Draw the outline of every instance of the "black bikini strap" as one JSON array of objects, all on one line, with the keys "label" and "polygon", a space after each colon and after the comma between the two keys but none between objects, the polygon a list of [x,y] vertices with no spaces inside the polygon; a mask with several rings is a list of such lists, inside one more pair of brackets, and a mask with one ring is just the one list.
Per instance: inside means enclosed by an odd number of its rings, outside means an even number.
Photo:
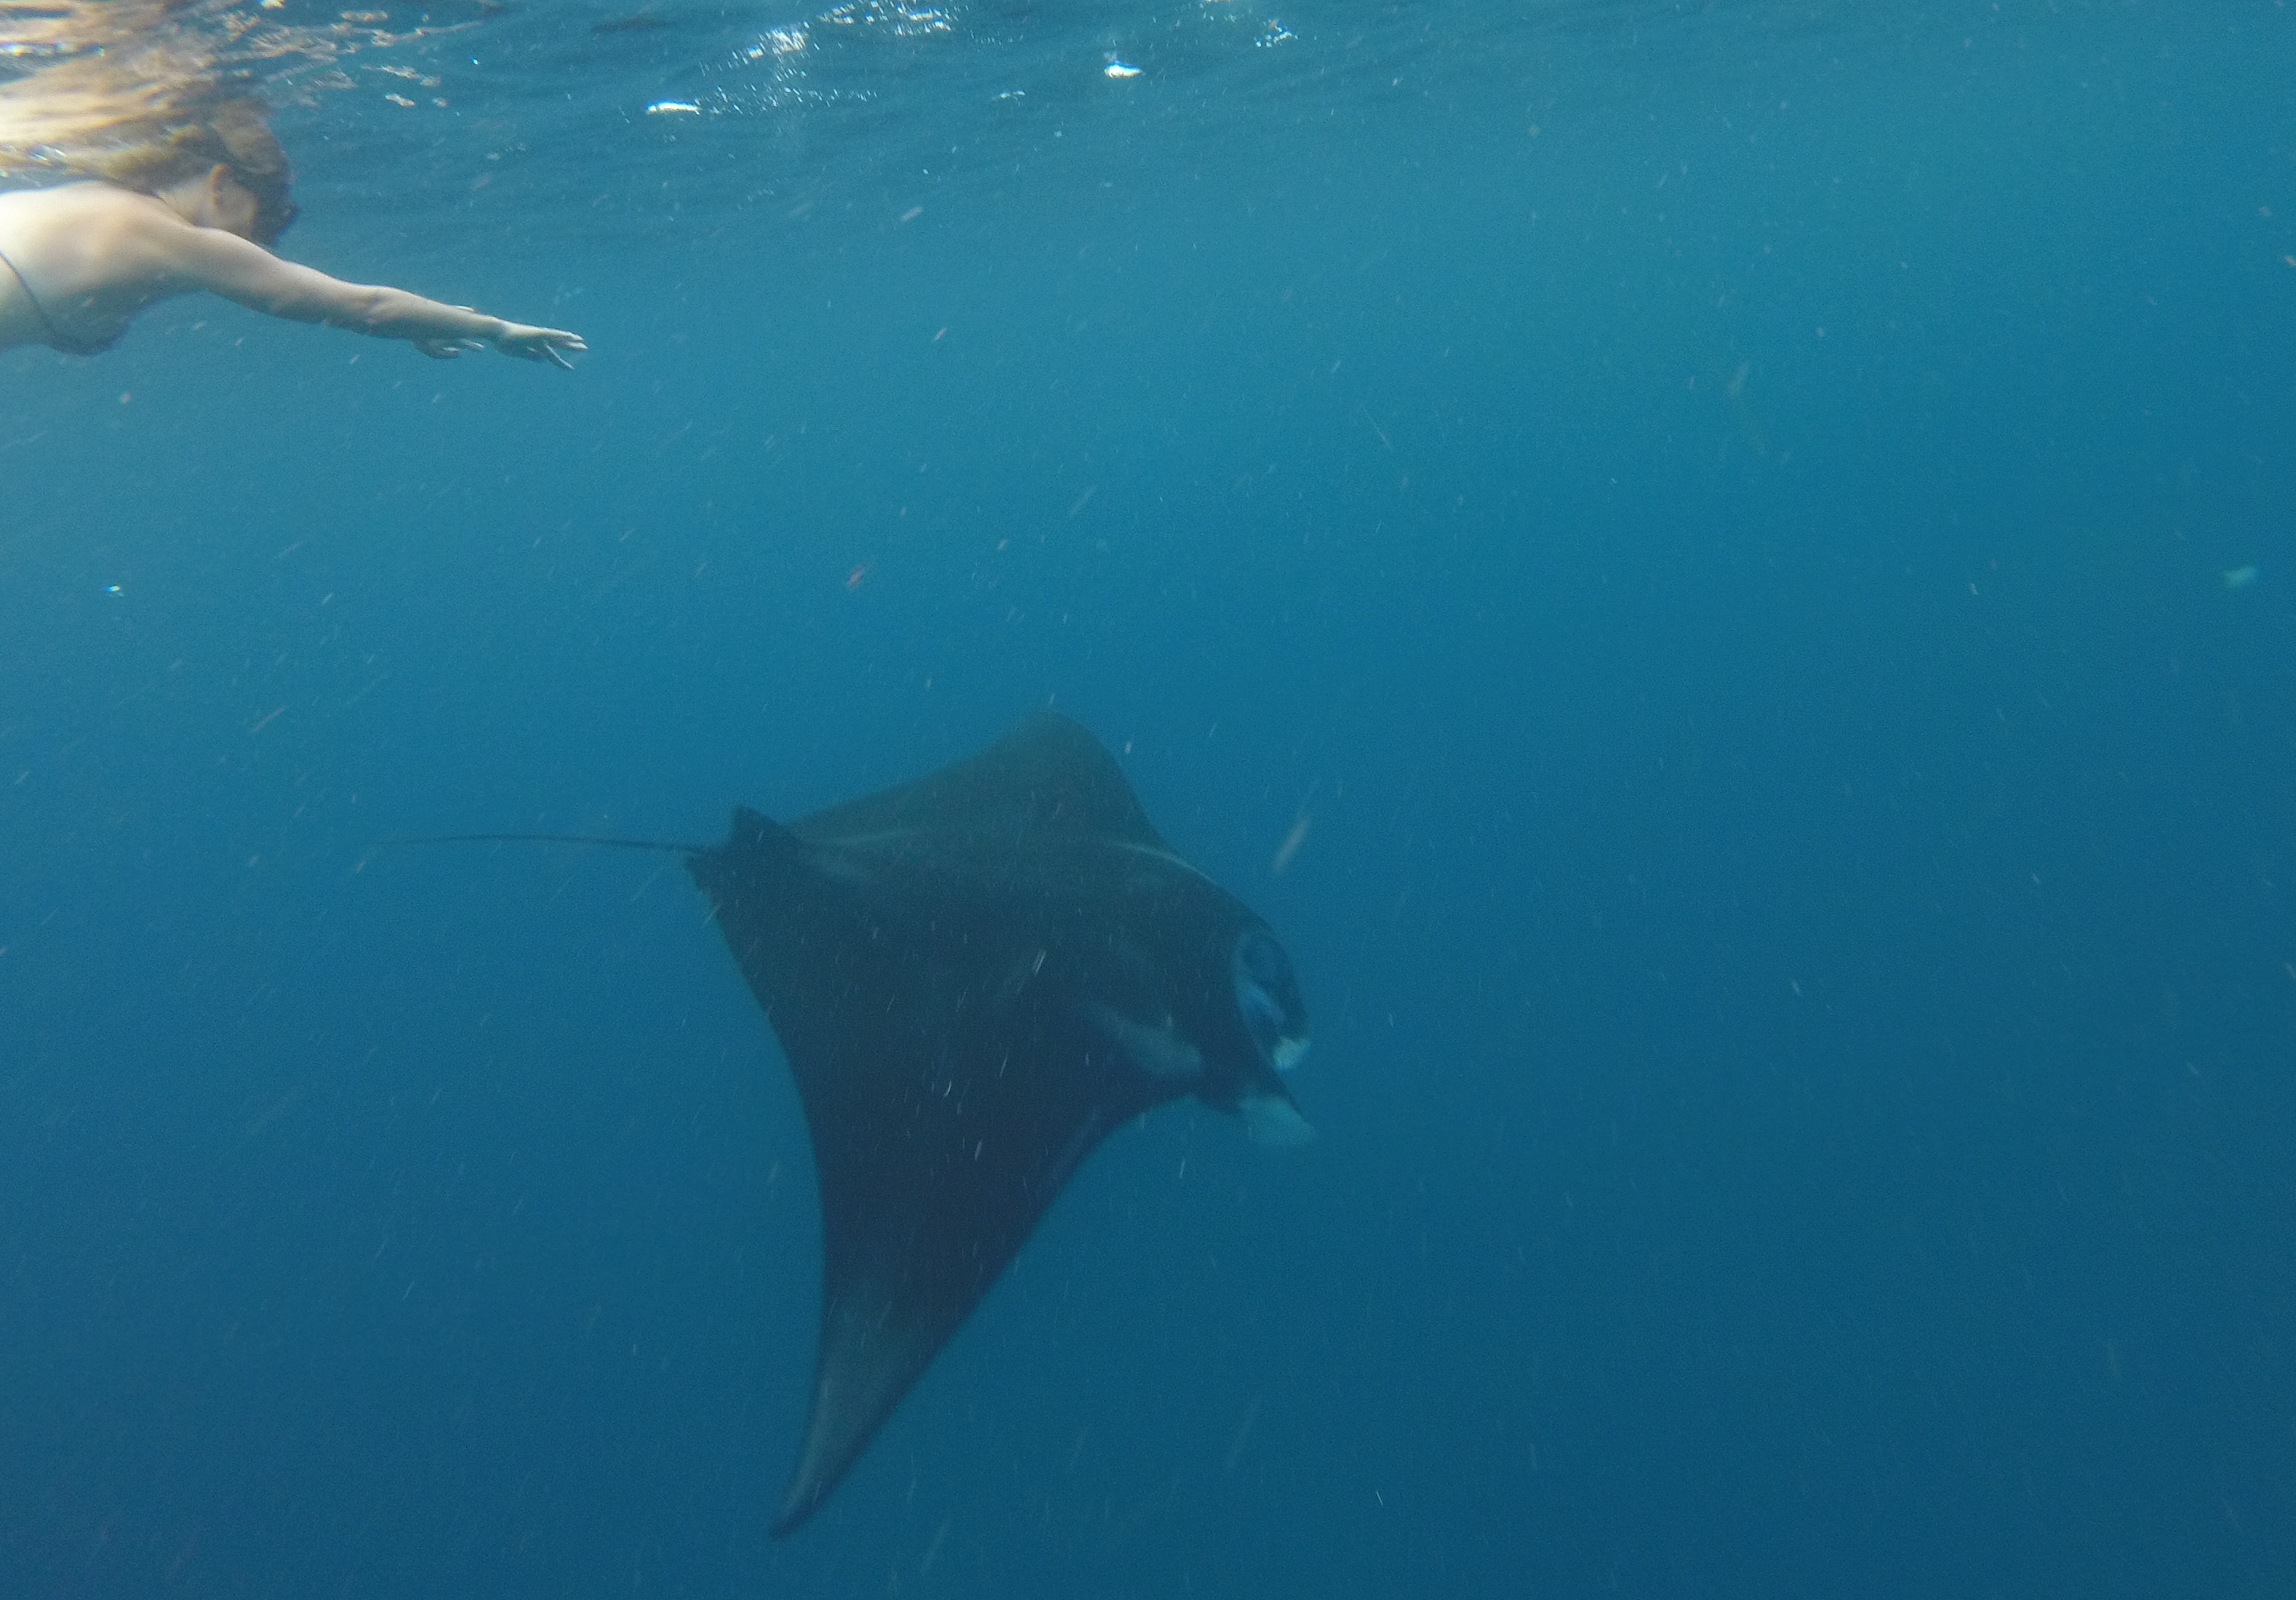
[{"label": "black bikini strap", "polygon": [[46,333],[51,345],[69,352],[71,348],[62,338],[37,295],[22,272],[4,251],[0,251],[0,265],[4,265],[16,280]]}]

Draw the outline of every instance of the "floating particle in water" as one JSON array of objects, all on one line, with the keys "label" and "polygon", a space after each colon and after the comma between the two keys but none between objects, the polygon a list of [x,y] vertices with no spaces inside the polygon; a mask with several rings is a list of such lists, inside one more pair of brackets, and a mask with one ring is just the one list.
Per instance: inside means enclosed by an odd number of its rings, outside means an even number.
[{"label": "floating particle in water", "polygon": [[2254,565],[2245,565],[2224,570],[2221,580],[2228,590],[2237,590],[2250,587],[2255,583],[2260,573],[2260,569]]},{"label": "floating particle in water", "polygon": [[1269,870],[1273,875],[1281,875],[1286,871],[1306,840],[1311,826],[1312,816],[1303,811],[1299,816],[1272,858]]},{"label": "floating particle in water", "polygon": [[661,100],[651,103],[644,109],[647,115],[700,115],[702,108],[697,103],[685,101]]},{"label": "floating particle in water", "polygon": [[1105,77],[1113,79],[1128,79],[1136,78],[1142,75],[1143,70],[1140,67],[1126,62],[1111,53],[1108,57],[1103,70]]}]

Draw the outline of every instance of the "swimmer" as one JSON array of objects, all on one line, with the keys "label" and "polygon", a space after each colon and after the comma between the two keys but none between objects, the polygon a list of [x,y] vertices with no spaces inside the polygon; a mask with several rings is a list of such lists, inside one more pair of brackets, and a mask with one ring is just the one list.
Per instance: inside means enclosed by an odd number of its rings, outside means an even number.
[{"label": "swimmer", "polygon": [[570,355],[587,348],[572,332],[520,324],[391,288],[348,283],[273,255],[270,249],[296,215],[289,162],[254,102],[226,102],[203,120],[109,158],[90,179],[46,188],[0,192],[0,349],[40,343],[73,355],[94,355],[111,348],[143,308],[165,299],[204,290],[273,316],[406,341],[428,356],[445,359],[488,344],[504,354],[570,367]]}]

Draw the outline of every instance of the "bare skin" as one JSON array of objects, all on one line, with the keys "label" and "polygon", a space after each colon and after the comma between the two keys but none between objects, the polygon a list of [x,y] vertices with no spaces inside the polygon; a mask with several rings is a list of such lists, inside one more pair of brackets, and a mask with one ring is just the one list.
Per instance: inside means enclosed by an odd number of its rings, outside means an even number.
[{"label": "bare skin", "polygon": [[407,341],[426,355],[445,359],[488,344],[508,356],[570,366],[568,356],[587,348],[574,332],[517,324],[389,287],[351,284],[275,256],[251,241],[258,204],[226,166],[153,195],[94,182],[0,193],[0,249],[18,272],[0,268],[0,347],[56,342],[56,335],[95,345],[114,337],[144,308],[162,299],[205,290],[272,316]]}]

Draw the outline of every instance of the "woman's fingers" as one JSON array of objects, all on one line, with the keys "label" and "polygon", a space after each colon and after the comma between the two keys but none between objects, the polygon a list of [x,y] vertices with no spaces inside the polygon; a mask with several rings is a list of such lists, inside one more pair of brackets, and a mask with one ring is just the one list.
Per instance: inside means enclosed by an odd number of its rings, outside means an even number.
[{"label": "woman's fingers", "polygon": [[562,368],[570,369],[572,365],[566,352],[586,352],[586,343],[581,337],[568,331],[520,326],[514,327],[497,341],[497,347],[506,353],[534,360],[546,360]]}]

